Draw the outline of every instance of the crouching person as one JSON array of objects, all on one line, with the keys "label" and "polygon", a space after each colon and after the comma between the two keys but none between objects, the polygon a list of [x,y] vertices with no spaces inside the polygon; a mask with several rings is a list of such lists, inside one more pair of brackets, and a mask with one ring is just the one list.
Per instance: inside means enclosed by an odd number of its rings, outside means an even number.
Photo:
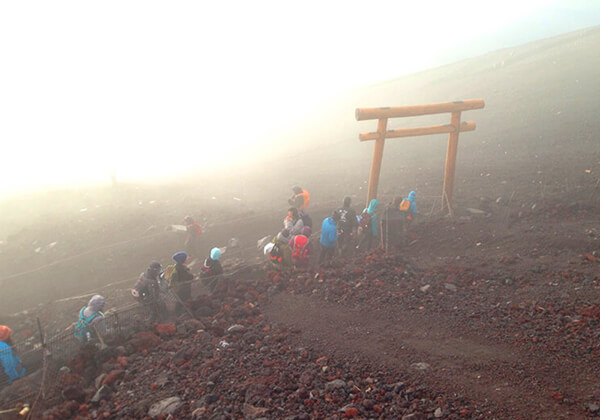
[{"label": "crouching person", "polygon": [[311,228],[308,226],[304,226],[302,229],[301,234],[295,236],[290,240],[289,245],[292,251],[292,260],[295,268],[305,268],[309,266],[310,261],[310,257],[312,253],[312,243],[310,242]]},{"label": "crouching person", "polygon": [[141,273],[139,278],[132,289],[132,295],[143,307],[149,322],[163,322],[166,317],[166,308],[163,300],[160,295],[160,277],[162,273],[162,267],[160,263],[155,261],[151,263],[145,272]]},{"label": "crouching person", "polygon": [[210,255],[205,260],[201,270],[200,276],[204,284],[208,286],[213,292],[218,284],[222,274],[223,274],[223,270],[220,262],[221,252],[219,248],[215,247],[210,251]]},{"label": "crouching person", "polygon": [[26,375],[26,371],[13,348],[12,335],[12,330],[8,326],[0,325],[0,362],[2,365],[2,372],[0,372],[0,384],[4,382],[10,385],[15,380]]},{"label": "crouching person", "polygon": [[79,318],[74,331],[74,335],[77,340],[82,343],[86,343],[94,340],[98,340],[103,343],[103,336],[106,332],[105,317],[102,311],[105,306],[105,298],[100,295],[94,295],[84,307],[82,307],[79,313]]},{"label": "crouching person", "polygon": [[291,268],[292,262],[291,250],[289,246],[289,243],[292,238],[288,229],[284,229],[276,235],[271,242],[264,247],[264,254],[269,257],[269,259],[273,267],[278,270],[285,270]]}]

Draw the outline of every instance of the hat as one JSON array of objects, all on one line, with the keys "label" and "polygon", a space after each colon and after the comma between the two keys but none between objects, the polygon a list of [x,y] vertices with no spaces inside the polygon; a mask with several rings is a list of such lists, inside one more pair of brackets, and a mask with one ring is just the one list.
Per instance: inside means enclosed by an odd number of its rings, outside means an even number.
[{"label": "hat", "polygon": [[292,189],[296,194],[301,194],[303,190],[302,189],[300,186],[293,186]]},{"label": "hat", "polygon": [[210,253],[210,258],[213,260],[219,260],[219,259],[221,255],[221,251],[220,249],[215,247],[215,248],[212,249]]},{"label": "hat", "polygon": [[4,325],[0,325],[0,341],[5,341],[11,338],[12,332],[12,331],[9,327]]},{"label": "hat", "polygon": [[176,253],[172,256],[172,258],[173,260],[178,263],[182,264],[186,261],[188,256],[186,252],[181,251]]},{"label": "hat", "polygon": [[194,222],[193,218],[189,215],[184,217],[184,221],[187,223],[191,223],[190,224]]}]

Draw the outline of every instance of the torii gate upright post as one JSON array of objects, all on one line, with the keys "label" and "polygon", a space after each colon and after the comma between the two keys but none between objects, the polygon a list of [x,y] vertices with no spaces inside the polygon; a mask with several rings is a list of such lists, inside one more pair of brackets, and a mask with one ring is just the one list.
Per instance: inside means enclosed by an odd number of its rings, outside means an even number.
[{"label": "torii gate upright post", "polygon": [[[477,127],[474,122],[461,122],[461,111],[480,109],[485,106],[483,99],[469,100],[434,104],[398,107],[366,108],[356,108],[356,119],[359,121],[363,120],[378,119],[377,132],[361,133],[358,138],[362,141],[375,140],[375,145],[369,180],[367,200],[367,206],[372,198],[376,198],[381,167],[385,139],[433,134],[449,133],[442,196],[442,211],[447,206],[448,211],[452,214],[453,204],[453,190],[459,132],[472,131]],[[389,118],[416,116],[445,113],[451,112],[451,124],[393,130],[387,130],[387,122]]]},{"label": "torii gate upright post", "polygon": [[369,180],[368,192],[367,207],[372,197],[374,199],[377,195],[378,184],[382,161],[385,140],[385,136],[387,129],[387,118],[378,119],[378,126],[377,131],[378,137],[375,141],[373,156]]}]

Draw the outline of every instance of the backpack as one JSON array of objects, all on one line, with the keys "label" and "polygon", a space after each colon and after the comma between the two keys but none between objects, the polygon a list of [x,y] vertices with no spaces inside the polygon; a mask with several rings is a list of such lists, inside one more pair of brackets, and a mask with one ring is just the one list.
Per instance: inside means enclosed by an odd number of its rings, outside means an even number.
[{"label": "backpack", "polygon": [[283,251],[282,251],[279,243],[275,243],[274,246],[269,253],[270,258],[272,263],[281,263],[283,260]]},{"label": "backpack", "polygon": [[306,236],[302,235],[297,235],[294,240],[292,257],[294,261],[299,261],[297,260],[303,261],[308,260],[309,248],[308,246],[310,241]]},{"label": "backpack", "polygon": [[403,199],[400,204],[400,208],[399,206],[400,211],[406,212],[409,211],[411,204],[412,203],[408,200],[406,199]]},{"label": "backpack", "polygon": [[177,271],[175,265],[176,264],[169,264],[165,269],[164,273],[164,277],[166,280],[169,287],[175,282],[177,282]]},{"label": "backpack", "polygon": [[312,220],[310,216],[306,213],[304,212],[300,212],[300,217],[302,220],[304,226],[308,226],[312,228]]},{"label": "backpack", "polygon": [[368,213],[366,209],[365,209],[360,216],[359,227],[360,229],[365,230],[370,227],[371,223],[371,214]]},{"label": "backpack", "polygon": [[80,311],[79,318],[74,330],[74,337],[81,342],[86,342],[88,339],[88,333],[90,333],[88,326],[94,319],[100,316],[105,316],[100,312],[96,312],[91,315],[87,317],[84,316],[84,311],[88,306],[84,306]]}]

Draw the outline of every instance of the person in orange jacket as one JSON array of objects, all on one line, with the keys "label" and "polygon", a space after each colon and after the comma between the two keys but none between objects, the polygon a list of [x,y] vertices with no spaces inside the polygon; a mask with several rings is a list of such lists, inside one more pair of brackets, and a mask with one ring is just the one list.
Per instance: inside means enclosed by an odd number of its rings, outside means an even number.
[{"label": "person in orange jacket", "polygon": [[310,201],[310,196],[308,191],[298,186],[291,187],[294,193],[290,199],[288,199],[288,202],[291,206],[296,207],[300,211],[304,210],[309,205]]}]

